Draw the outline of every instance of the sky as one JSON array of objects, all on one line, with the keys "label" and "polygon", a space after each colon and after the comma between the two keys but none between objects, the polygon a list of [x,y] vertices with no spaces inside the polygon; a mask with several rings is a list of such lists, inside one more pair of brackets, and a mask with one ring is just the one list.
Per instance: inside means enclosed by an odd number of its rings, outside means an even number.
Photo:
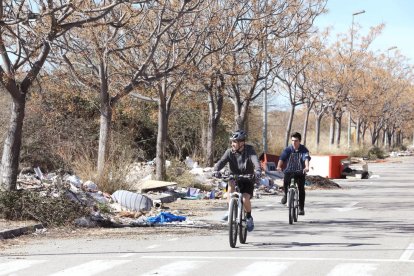
[{"label": "sky", "polygon": [[360,11],[365,10],[365,13],[354,16],[354,25],[358,24],[361,28],[359,32],[362,35],[366,35],[371,27],[384,23],[385,27],[382,32],[375,40],[370,48],[373,52],[388,53],[387,49],[396,46],[396,49],[390,50],[389,54],[391,55],[391,51],[397,51],[408,58],[408,63],[414,64],[414,37],[413,33],[414,29],[414,0],[328,0],[327,7],[328,13],[319,16],[315,21],[315,25],[320,29],[332,26],[331,35],[334,40],[338,33],[348,33],[352,24],[352,14]]}]

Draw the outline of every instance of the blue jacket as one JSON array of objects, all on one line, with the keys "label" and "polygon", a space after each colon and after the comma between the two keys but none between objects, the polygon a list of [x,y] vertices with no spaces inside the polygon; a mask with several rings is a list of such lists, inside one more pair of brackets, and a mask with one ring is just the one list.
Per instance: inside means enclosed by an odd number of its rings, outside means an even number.
[{"label": "blue jacket", "polygon": [[299,150],[295,151],[294,147],[291,145],[284,149],[280,157],[280,161],[281,159],[285,164],[287,161],[286,168],[284,171],[285,173],[290,172],[302,172],[305,167],[305,161],[306,159],[310,161],[311,159],[310,154],[309,156],[309,151],[305,146],[301,144],[298,149]]}]

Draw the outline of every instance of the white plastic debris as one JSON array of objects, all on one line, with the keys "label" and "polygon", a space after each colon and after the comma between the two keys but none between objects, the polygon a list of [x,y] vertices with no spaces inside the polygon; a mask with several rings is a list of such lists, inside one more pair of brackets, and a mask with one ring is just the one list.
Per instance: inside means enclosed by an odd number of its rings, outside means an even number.
[{"label": "white plastic debris", "polygon": [[78,176],[74,175],[69,175],[71,176],[67,177],[66,181],[70,182],[69,183],[74,185],[75,187],[80,188],[81,188],[82,182],[82,181]]},{"label": "white plastic debris", "polygon": [[153,203],[152,199],[144,195],[127,191],[125,190],[116,190],[112,195],[113,200],[120,204],[123,208],[125,208],[129,210],[138,211],[148,211],[152,209]]}]

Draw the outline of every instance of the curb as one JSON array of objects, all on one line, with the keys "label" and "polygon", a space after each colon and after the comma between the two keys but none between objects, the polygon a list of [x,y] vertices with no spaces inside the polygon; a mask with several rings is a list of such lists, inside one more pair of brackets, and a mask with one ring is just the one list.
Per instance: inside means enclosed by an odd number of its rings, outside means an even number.
[{"label": "curb", "polygon": [[37,224],[33,225],[24,227],[16,228],[17,229],[6,230],[0,231],[0,240],[14,238],[25,234],[29,234],[34,232],[38,229],[42,229],[44,228],[42,224]]}]

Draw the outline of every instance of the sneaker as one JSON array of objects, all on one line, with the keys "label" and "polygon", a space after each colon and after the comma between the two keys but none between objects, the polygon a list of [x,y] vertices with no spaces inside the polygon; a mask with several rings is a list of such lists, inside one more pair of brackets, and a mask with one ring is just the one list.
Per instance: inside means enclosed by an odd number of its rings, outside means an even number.
[{"label": "sneaker", "polygon": [[246,221],[246,227],[248,232],[249,232],[253,231],[254,227],[254,224],[253,217],[249,217],[251,218],[247,218]]},{"label": "sneaker", "polygon": [[226,213],[221,219],[221,221],[226,222],[228,221],[228,214]]},{"label": "sneaker", "polygon": [[304,208],[299,208],[298,216],[299,215],[305,215],[305,213]]},{"label": "sneaker", "polygon": [[281,202],[281,204],[286,204],[287,200],[287,195],[286,194],[282,197]]}]

